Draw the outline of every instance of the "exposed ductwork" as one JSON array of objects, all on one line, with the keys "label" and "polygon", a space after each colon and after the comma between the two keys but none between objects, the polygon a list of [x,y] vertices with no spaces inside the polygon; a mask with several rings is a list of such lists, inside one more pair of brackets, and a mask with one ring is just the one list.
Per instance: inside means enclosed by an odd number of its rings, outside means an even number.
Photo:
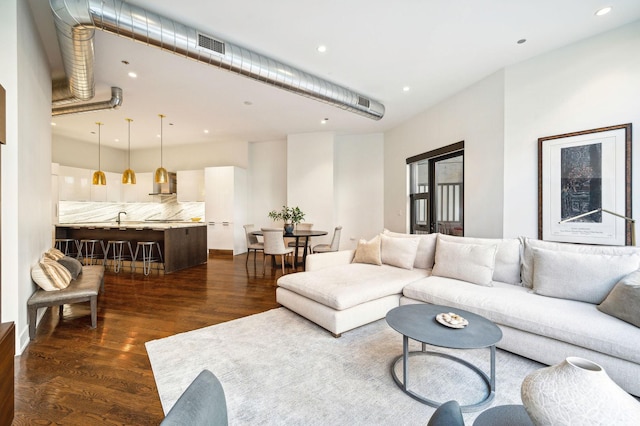
[{"label": "exposed ductwork", "polygon": [[115,87],[111,87],[111,93],[112,95],[110,100],[92,103],[76,104],[52,108],[52,116],[81,113],[109,109],[115,109],[122,105],[123,97],[123,93],[121,88]]},{"label": "exposed ductwork", "polygon": [[375,120],[381,119],[385,111],[384,105],[363,95],[248,49],[212,37],[206,33],[177,22],[171,19],[119,0],[49,0],[54,15],[65,71],[69,80],[69,90],[74,97],[80,100],[90,100],[94,94],[94,78],[93,74],[94,58],[93,40],[95,28],[140,42],[201,62],[220,68],[308,97],[321,101]]}]

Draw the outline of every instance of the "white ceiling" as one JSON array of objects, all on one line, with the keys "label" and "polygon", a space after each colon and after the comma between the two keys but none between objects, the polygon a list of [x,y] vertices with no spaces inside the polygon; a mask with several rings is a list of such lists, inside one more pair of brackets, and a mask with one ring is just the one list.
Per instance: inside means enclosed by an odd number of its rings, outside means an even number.
[{"label": "white ceiling", "polygon": [[[225,41],[240,45],[354,90],[385,105],[387,113],[379,122],[142,44],[99,31],[95,38],[95,65],[96,96],[91,102],[110,99],[110,86],[121,87],[124,92],[122,108],[113,110],[54,117],[53,134],[97,144],[96,121],[102,121],[102,144],[127,149],[127,117],[132,118],[132,149],[157,146],[160,127],[159,113],[165,114],[164,145],[224,141],[260,141],[282,139],[288,134],[327,131],[343,134],[383,132],[503,67],[640,19],[640,0],[395,0],[326,0],[322,2],[295,0],[217,0],[129,0],[133,4],[169,17]],[[47,0],[29,0],[51,66],[52,78],[63,75],[62,64]],[[596,10],[608,5],[613,6],[612,12],[602,17],[594,16]],[[327,45],[327,53],[321,54],[316,49],[319,44]],[[139,75],[135,80],[126,75],[133,70]],[[326,125],[319,123],[324,117],[330,119]]]}]

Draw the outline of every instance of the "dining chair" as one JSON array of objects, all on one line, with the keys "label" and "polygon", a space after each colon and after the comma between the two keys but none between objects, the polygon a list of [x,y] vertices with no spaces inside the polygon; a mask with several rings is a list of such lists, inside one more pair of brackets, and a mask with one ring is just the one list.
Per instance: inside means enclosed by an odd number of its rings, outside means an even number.
[{"label": "dining chair", "polygon": [[313,247],[312,252],[315,253],[333,252],[339,250],[340,238],[341,234],[342,226],[338,226],[334,229],[334,233],[330,244],[319,244]]},{"label": "dining chair", "polygon": [[251,251],[255,252],[254,253],[254,266],[256,263],[257,251],[264,251],[264,243],[258,241],[257,236],[251,233],[256,230],[253,224],[247,224],[243,226],[245,230],[247,247],[247,255],[245,264],[247,265],[248,261]]},{"label": "dining chair", "polygon": [[[313,223],[300,223],[296,225],[296,230],[312,230],[313,226]],[[297,238],[298,247],[302,248],[306,247],[304,241],[307,240],[307,246],[311,247],[311,238],[304,239],[302,238]],[[296,248],[296,239],[289,238],[285,238],[285,242],[287,242],[287,247],[291,247]]]},{"label": "dining chair", "polygon": [[[295,248],[287,248],[284,243],[283,230],[280,228],[262,228],[264,243],[263,253],[265,258],[263,262],[263,275],[265,274],[266,256],[273,256],[280,255],[282,262],[282,272],[285,273],[285,257],[293,254]],[[293,258],[291,260],[293,264]]]}]

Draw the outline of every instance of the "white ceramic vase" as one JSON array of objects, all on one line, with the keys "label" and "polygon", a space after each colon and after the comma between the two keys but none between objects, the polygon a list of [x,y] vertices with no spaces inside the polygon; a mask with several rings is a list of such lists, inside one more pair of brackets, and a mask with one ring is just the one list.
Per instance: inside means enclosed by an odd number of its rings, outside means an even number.
[{"label": "white ceramic vase", "polygon": [[586,359],[569,356],[566,360],[556,365],[541,369],[530,374],[524,379],[521,389],[521,397],[526,410],[535,425],[640,425],[640,403],[611,380],[601,366]]}]

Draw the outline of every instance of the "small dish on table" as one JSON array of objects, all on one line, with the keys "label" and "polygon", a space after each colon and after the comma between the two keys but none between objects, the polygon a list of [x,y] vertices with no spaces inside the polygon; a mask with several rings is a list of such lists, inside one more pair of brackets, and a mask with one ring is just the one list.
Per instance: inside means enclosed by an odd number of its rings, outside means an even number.
[{"label": "small dish on table", "polygon": [[451,328],[460,329],[465,327],[470,323],[466,319],[452,312],[447,313],[441,313],[436,315],[436,321],[445,326]]}]

